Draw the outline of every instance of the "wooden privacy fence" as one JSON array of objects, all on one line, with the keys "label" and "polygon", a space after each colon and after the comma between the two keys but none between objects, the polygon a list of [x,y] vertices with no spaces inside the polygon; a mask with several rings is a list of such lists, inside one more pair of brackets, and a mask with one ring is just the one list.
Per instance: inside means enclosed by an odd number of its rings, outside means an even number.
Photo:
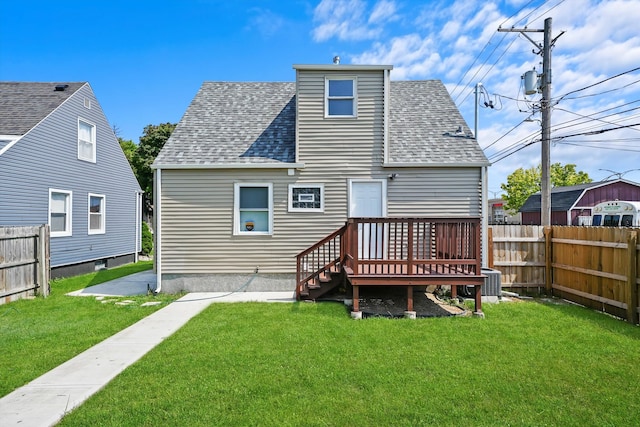
[{"label": "wooden privacy fence", "polygon": [[629,228],[597,227],[576,227],[556,226],[544,228],[540,226],[492,226],[489,231],[489,266],[502,272],[502,288],[513,288],[528,291],[532,288],[582,304],[626,319],[633,323],[638,323],[640,274],[640,246],[637,241],[640,230]]},{"label": "wooden privacy fence", "polygon": [[528,225],[500,225],[489,227],[489,255],[488,266],[501,272],[501,284],[503,288],[512,288],[516,291],[533,292],[539,293],[545,289],[545,268],[546,264],[545,253],[545,239],[542,226]]},{"label": "wooden privacy fence", "polygon": [[49,240],[49,225],[40,226],[12,227],[0,227],[0,304],[33,295],[39,293],[45,296],[49,294],[50,263]]}]

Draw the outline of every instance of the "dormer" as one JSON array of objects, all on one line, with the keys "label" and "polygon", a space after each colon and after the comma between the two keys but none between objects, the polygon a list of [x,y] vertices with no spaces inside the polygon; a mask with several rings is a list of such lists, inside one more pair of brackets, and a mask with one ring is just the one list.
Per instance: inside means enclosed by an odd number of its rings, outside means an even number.
[{"label": "dormer", "polygon": [[348,147],[361,146],[382,153],[388,134],[389,88],[391,65],[357,65],[323,64],[321,65],[293,65],[296,72],[296,137],[297,159],[302,162],[317,158],[317,150],[322,147],[327,150]]}]

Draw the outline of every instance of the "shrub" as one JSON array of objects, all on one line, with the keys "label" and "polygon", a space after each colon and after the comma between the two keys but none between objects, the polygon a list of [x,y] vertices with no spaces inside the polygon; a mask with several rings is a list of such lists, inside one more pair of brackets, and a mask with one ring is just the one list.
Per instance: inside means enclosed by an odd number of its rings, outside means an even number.
[{"label": "shrub", "polygon": [[151,255],[153,250],[153,236],[147,223],[143,221],[142,224],[142,247],[141,251],[143,255]]}]

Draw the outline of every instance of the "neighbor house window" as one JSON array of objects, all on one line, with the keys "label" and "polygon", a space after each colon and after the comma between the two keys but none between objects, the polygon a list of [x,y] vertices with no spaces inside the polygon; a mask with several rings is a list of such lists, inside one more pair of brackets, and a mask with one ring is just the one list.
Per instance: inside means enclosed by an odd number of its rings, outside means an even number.
[{"label": "neighbor house window", "polygon": [[78,159],[96,163],[96,126],[82,119],[78,119]]},{"label": "neighbor house window", "polygon": [[235,192],[234,199],[234,234],[244,234],[248,235],[265,234],[272,234],[273,213],[272,190],[272,183],[236,183],[234,187]]},{"label": "neighbor house window", "polygon": [[101,234],[105,233],[105,217],[106,219],[105,210],[105,196],[90,193],[88,197],[88,234]]},{"label": "neighbor house window", "polygon": [[72,204],[72,193],[68,191],[51,189],[49,191],[49,219],[50,233],[51,237],[72,236],[72,212],[71,208]]},{"label": "neighbor house window", "polygon": [[321,184],[289,184],[289,199],[288,210],[291,212],[324,212],[324,186]]},{"label": "neighbor house window", "polygon": [[327,78],[325,81],[325,92],[326,96],[325,109],[325,117],[355,117],[357,112],[356,105],[357,107],[356,86],[357,82],[355,78]]}]

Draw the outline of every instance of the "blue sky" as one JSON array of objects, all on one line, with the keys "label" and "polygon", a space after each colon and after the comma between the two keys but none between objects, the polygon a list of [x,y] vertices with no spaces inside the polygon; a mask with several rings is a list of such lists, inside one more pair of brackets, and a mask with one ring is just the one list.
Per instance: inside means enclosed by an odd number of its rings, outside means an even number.
[{"label": "blue sky", "polygon": [[[121,137],[137,142],[147,124],[178,122],[203,81],[294,81],[292,65],[328,63],[338,54],[343,64],[393,64],[392,80],[440,79],[445,83],[470,127],[474,129],[474,86],[481,81],[486,91],[479,108],[478,141],[493,164],[489,170],[489,197],[498,196],[508,174],[519,167],[531,167],[540,163],[539,114],[532,115],[533,122],[523,122],[531,114],[540,95],[524,96],[520,76],[534,68],[541,72],[541,57],[533,53],[534,44],[517,33],[496,32],[499,27],[542,29],[545,17],[553,17],[553,36],[557,38],[552,55],[553,87],[551,162],[574,163],[597,181],[628,171],[623,177],[640,183],[640,152],[640,70],[630,71],[640,67],[640,34],[637,29],[640,0],[597,1],[593,0],[422,1],[402,0],[357,0],[289,1],[141,0],[4,1],[0,3],[0,81],[89,81],[111,125],[117,128]],[[527,33],[536,42],[542,42],[542,33]],[[495,109],[483,107],[486,100],[494,101]]]}]

